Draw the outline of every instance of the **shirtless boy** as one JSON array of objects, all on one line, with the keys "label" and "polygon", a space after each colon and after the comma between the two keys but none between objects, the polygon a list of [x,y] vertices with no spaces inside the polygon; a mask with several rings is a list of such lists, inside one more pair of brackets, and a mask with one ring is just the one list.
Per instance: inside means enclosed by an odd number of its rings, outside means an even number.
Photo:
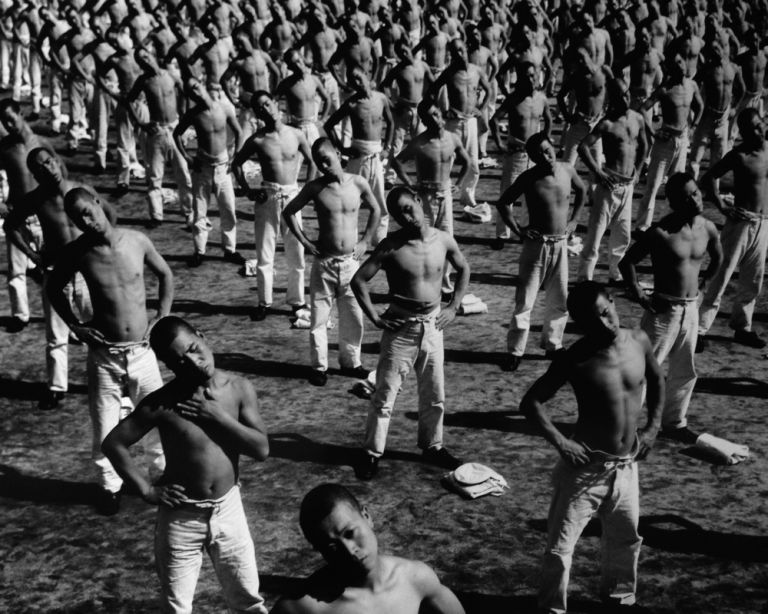
[{"label": "shirtless boy", "polygon": [[[122,480],[101,451],[101,442],[120,420],[121,398],[126,390],[135,407],[142,398],[163,385],[155,355],[148,346],[147,335],[151,325],[146,311],[145,266],[157,276],[159,283],[159,297],[158,318],[169,314],[173,296],[173,278],[170,268],[148,238],[140,232],[114,227],[107,217],[99,199],[83,187],[69,190],[64,199],[65,210],[82,234],[63,249],[49,278],[47,293],[52,306],[74,333],[88,345],[88,362],[89,406],[93,431],[92,457],[97,468],[100,490],[96,509],[107,516],[116,513],[119,509]],[[90,294],[93,310],[93,319],[82,323],[73,313],[65,288],[78,271],[83,275]],[[159,475],[165,465],[160,442],[154,437],[147,443],[152,461],[151,473]]]},{"label": "shirtless boy", "polygon": [[[387,236],[352,279],[352,288],[364,312],[377,328],[382,329],[381,349],[376,374],[376,385],[367,420],[364,448],[356,473],[360,479],[371,480],[377,473],[380,459],[384,452],[391,414],[403,379],[412,368],[416,369],[419,403],[418,444],[427,462],[451,469],[461,464],[443,445],[443,425],[445,398],[443,364],[443,329],[454,320],[469,281],[469,267],[452,236],[428,225],[420,198],[407,187],[397,186],[387,196],[387,208],[401,228]],[[372,304],[368,284],[381,268],[385,272],[389,286],[390,304],[385,314],[380,314]],[[446,263],[450,263],[457,271],[455,290],[450,302],[441,308],[441,289]]]},{"label": "shirtless boy", "polygon": [[[339,153],[328,138],[319,138],[312,147],[312,157],[322,176],[307,183],[293,200],[288,203],[281,214],[285,222],[307,251],[315,256],[310,277],[311,316],[310,337],[312,371],[308,380],[312,385],[323,386],[327,383],[328,356],[327,339],[327,324],[335,299],[339,309],[339,361],[344,374],[363,379],[369,375],[361,362],[361,347],[363,335],[363,314],[350,288],[350,283],[379,223],[379,207],[368,184],[361,176],[343,172]],[[314,206],[318,220],[318,237],[316,242],[309,241],[300,225],[299,212],[311,202]],[[361,208],[369,209],[369,215],[363,236],[358,238],[358,216]]]},{"label": "shirtless boy", "polygon": [[[257,270],[258,304],[251,317],[256,321],[264,320],[273,301],[274,261],[278,230],[283,239],[288,267],[288,280],[286,302],[296,310],[304,306],[304,249],[294,234],[290,232],[281,215],[285,205],[299,193],[296,181],[303,158],[307,163],[309,171],[313,167],[308,142],[303,132],[297,128],[283,125],[277,103],[265,90],[253,93],[251,100],[254,115],[264,126],[250,138],[236,155],[233,164],[233,173],[246,194],[255,201],[254,217],[255,241],[257,252]],[[262,182],[259,190],[252,190],[246,181],[242,168],[243,163],[254,155],[262,168]],[[301,224],[300,213],[296,220]]]},{"label": "shirtless boy", "polygon": [[[247,379],[216,369],[213,354],[202,334],[182,319],[170,316],[157,321],[150,334],[151,347],[176,377],[143,400],[134,411],[111,431],[103,443],[102,449],[120,475],[150,504],[158,506],[155,534],[155,559],[161,586],[162,611],[190,614],[204,548],[209,553],[223,589],[229,611],[267,613],[259,592],[259,581],[254,549],[239,491],[239,458],[241,454],[263,462],[270,453],[266,429],[259,413],[256,392]],[[154,485],[140,472],[128,449],[156,426],[159,430],[168,463],[162,478]]]},{"label": "shirtless boy", "polygon": [[314,549],[323,556],[327,564],[307,579],[302,588],[302,594],[281,598],[272,610],[272,614],[350,614],[364,612],[368,614],[416,614],[427,611],[436,614],[464,614],[464,609],[452,591],[442,584],[432,569],[424,563],[379,553],[371,515],[345,487],[337,484],[321,484],[308,493],[301,504],[300,523],[303,533]]},{"label": "shirtless boy", "polygon": [[[545,324],[542,330],[541,346],[550,356],[562,347],[562,340],[567,320],[566,301],[568,277],[567,240],[576,228],[576,220],[585,200],[586,188],[572,165],[557,161],[554,147],[545,133],[537,133],[527,140],[526,149],[535,166],[523,172],[514,183],[501,196],[496,205],[499,214],[512,231],[523,239],[514,309],[507,337],[509,356],[502,366],[503,370],[514,371],[519,367],[527,344],[531,315],[539,289],[545,286],[546,294]],[[529,217],[529,226],[522,229],[512,214],[512,206],[524,195]],[[569,221],[568,214],[572,188],[575,193],[574,207]]]},{"label": "shirtless boy", "polygon": [[[541,429],[543,435],[557,450],[561,457],[553,472],[554,491],[548,517],[548,538],[540,576],[539,607],[544,612],[565,612],[567,608],[567,587],[573,551],[580,536],[595,511],[600,515],[603,529],[601,598],[610,604],[633,605],[635,601],[638,556],[642,539],[637,530],[640,512],[637,461],[645,458],[653,445],[659,427],[660,409],[663,403],[663,378],[646,333],[621,328],[613,299],[602,285],[592,281],[584,281],[575,286],[568,297],[568,311],[585,335],[555,359],[545,374],[534,383],[521,402],[520,411]],[[567,382],[573,387],[578,407],[578,417],[573,436],[569,439],[553,424],[544,406]],[[648,417],[645,426],[640,429],[644,387],[647,391]]]}]

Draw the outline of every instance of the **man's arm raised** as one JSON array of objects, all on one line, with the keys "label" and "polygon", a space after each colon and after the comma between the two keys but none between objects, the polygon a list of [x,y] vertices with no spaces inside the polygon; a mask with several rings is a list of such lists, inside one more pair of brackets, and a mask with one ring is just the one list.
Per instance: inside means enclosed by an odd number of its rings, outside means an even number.
[{"label": "man's arm raised", "polygon": [[143,234],[139,233],[142,238],[145,245],[145,252],[144,261],[148,268],[154,273],[158,280],[158,295],[159,301],[156,321],[170,314],[174,294],[173,273],[165,260],[158,252],[151,240]]},{"label": "man's arm raised", "polygon": [[354,174],[353,176],[361,191],[361,208],[369,209],[369,215],[363,236],[356,244],[354,251],[354,257],[359,260],[364,255],[367,248],[370,244],[372,238],[381,218],[381,214],[378,202],[373,194],[368,181]]},{"label": "man's arm raised", "polygon": [[311,202],[314,196],[314,188],[313,181],[305,184],[297,196],[288,203],[283,211],[282,216],[290,230],[304,247],[307,252],[318,257],[320,253],[316,246],[306,235],[300,225],[295,215]]},{"label": "man's arm raised", "polygon": [[641,461],[650,453],[660,426],[662,409],[664,404],[665,382],[663,373],[654,355],[651,343],[646,333],[641,330],[632,331],[638,341],[642,344],[645,355],[646,367],[645,371],[646,385],[646,399],[648,414],[647,425],[638,431],[639,439],[639,447],[637,458]]},{"label": "man's arm raised", "polygon": [[139,469],[130,454],[129,448],[143,438],[150,430],[156,426],[159,412],[173,411],[153,404],[157,397],[157,392],[145,398],[133,412],[116,426],[106,437],[101,446],[102,451],[112,464],[119,475],[138,492],[145,501],[154,505],[163,504],[174,508],[186,500],[183,486],[176,484],[153,486]]},{"label": "man's arm raised", "polygon": [[553,397],[560,388],[566,383],[568,378],[569,358],[566,354],[556,358],[542,377],[533,384],[521,401],[520,410],[528,419],[540,428],[545,439],[551,443],[558,451],[563,459],[571,465],[577,467],[587,464],[590,460],[587,452],[582,445],[565,437],[552,422],[544,407],[544,403]]},{"label": "man's arm raised", "polygon": [[384,329],[397,330],[405,320],[385,318],[381,317],[371,301],[368,283],[381,269],[389,248],[389,239],[384,239],[376,248],[369,258],[363,262],[353,277],[350,284],[354,294],[365,314],[377,328]]},{"label": "man's arm raised", "polygon": [[444,232],[445,239],[447,244],[446,257],[449,263],[454,267],[457,272],[457,276],[453,295],[450,303],[443,308],[436,319],[436,327],[441,330],[455,319],[456,313],[466,291],[468,286],[470,275],[470,270],[469,265],[459,248],[455,238]]},{"label": "man's arm raised", "polygon": [[237,376],[230,386],[239,400],[239,413],[237,419],[219,406],[214,395],[207,387],[204,391],[204,401],[194,398],[186,399],[174,407],[183,418],[208,425],[216,430],[226,443],[227,447],[260,461],[265,460],[270,452],[266,428],[258,410],[258,402],[256,392],[249,380]]}]

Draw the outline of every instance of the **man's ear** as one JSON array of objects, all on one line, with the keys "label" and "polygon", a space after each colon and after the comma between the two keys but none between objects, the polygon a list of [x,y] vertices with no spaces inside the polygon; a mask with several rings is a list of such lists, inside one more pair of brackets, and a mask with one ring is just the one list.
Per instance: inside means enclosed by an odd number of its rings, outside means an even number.
[{"label": "man's ear", "polygon": [[371,528],[375,528],[374,526],[374,522],[372,516],[368,510],[367,506],[363,506],[360,513],[363,518],[364,518]]},{"label": "man's ear", "polygon": [[199,337],[203,339],[205,339],[206,338],[204,333],[196,328],[194,328],[194,333]]}]

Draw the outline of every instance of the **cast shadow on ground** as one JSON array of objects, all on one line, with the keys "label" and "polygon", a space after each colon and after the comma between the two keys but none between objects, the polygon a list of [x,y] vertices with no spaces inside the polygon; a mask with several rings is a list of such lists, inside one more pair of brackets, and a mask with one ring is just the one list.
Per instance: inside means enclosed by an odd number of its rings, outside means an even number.
[{"label": "cast shadow on ground", "polygon": [[[38,400],[42,392],[48,388],[44,382],[31,382],[10,378],[0,377],[0,398],[14,399],[19,400]],[[87,394],[87,386],[83,384],[70,384],[67,394]]]},{"label": "cast shadow on ground", "polygon": [[[342,465],[353,466],[360,458],[361,448],[344,446],[317,442],[305,436],[294,433],[274,433],[269,435],[270,451],[270,458],[281,458],[301,462],[312,462],[333,465]],[[396,460],[422,463],[422,455],[414,453],[388,450],[384,453],[384,460]]]},{"label": "cast shadow on ground", "polygon": [[[2,316],[0,319],[0,328],[6,328],[14,322],[15,318],[11,316]],[[43,317],[37,316],[33,316],[29,318],[28,324],[40,324],[44,322]],[[4,273],[0,270],[0,274]]]},{"label": "cast shadow on ground", "polygon": [[0,497],[21,501],[25,501],[43,504],[66,505],[92,505],[96,494],[95,484],[69,481],[55,478],[50,478],[23,474],[16,469],[6,465],[0,465]]},{"label": "cast shadow on ground", "polygon": [[696,383],[695,392],[717,395],[740,397],[768,398],[768,383],[749,377],[728,377],[724,378],[708,377],[699,377]]},{"label": "cast shadow on ground", "polygon": [[[534,436],[541,436],[541,432],[536,426],[521,414],[513,410],[504,411],[485,411],[481,412],[461,411],[447,412],[444,417],[444,426],[492,430]],[[574,423],[557,421],[553,423],[566,437],[570,436],[575,427]],[[414,421],[418,420],[418,412],[409,411],[404,414],[406,418]]]},{"label": "cast shadow on ground", "polygon": [[[213,304],[198,300],[186,299],[180,299],[173,302],[171,309],[173,313],[209,315],[218,315],[249,316],[253,310],[253,305],[235,305]],[[157,309],[159,303],[157,299],[148,299],[146,302],[147,308],[151,310]]]},{"label": "cast shadow on ground", "polygon": [[299,379],[306,379],[308,372],[308,366],[293,363],[265,360],[258,360],[241,353],[216,353],[214,356],[217,368],[253,375]]},{"label": "cast shadow on ground", "polygon": [[[675,514],[661,514],[640,517],[639,532],[643,539],[643,545],[652,548],[669,552],[704,555],[727,560],[749,562],[768,562],[768,536],[744,535],[707,530],[695,523]],[[601,535],[601,524],[597,518],[593,518],[584,531],[583,535],[592,537]],[[546,532],[547,519],[535,519],[528,522],[530,527],[541,532]]]}]

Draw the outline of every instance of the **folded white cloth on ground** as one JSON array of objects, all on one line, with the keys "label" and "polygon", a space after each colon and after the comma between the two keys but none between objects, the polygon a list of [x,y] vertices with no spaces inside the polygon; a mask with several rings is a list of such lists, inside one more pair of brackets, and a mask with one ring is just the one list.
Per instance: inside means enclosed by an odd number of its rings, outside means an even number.
[{"label": "folded white cloth on ground", "polygon": [[464,213],[462,218],[474,223],[489,223],[492,218],[491,209],[489,204],[485,202],[473,206],[467,205],[463,208]]},{"label": "folded white cloth on ground", "polygon": [[737,464],[745,460],[749,457],[749,449],[747,445],[736,444],[710,434],[700,434],[696,441],[695,447],[703,451],[719,458],[725,463],[731,465]]},{"label": "folded white cloth on ground", "polygon": [[457,310],[459,314],[464,315],[487,313],[488,309],[487,305],[478,297],[473,294],[467,294],[462,298],[462,302]]},{"label": "folded white cloth on ground", "polygon": [[247,277],[254,277],[257,275],[258,263],[258,259],[247,259],[244,264],[244,275]]},{"label": "folded white cloth on ground", "polygon": [[[311,313],[309,308],[304,308],[296,311],[291,318],[291,328],[300,329],[309,329],[311,326]],[[333,329],[335,325],[333,320],[329,319],[327,323],[327,329]]]},{"label": "folded white cloth on ground", "polygon": [[448,486],[466,498],[475,499],[486,495],[499,496],[509,487],[507,481],[498,473],[489,467],[479,463],[465,463],[453,471],[444,475],[443,479]]}]

